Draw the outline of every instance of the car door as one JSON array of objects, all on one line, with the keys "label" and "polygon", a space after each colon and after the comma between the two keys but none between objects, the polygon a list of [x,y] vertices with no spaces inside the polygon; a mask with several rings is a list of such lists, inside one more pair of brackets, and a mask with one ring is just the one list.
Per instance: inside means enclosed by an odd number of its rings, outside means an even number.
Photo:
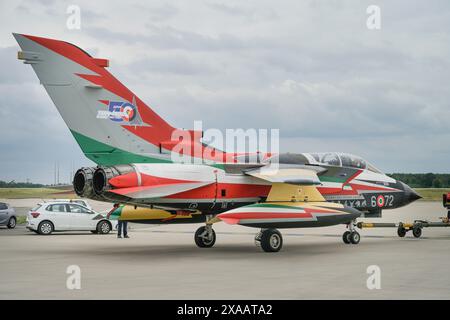
[{"label": "car door", "polygon": [[0,203],[0,225],[2,225],[7,224],[7,223],[9,219],[9,215],[8,206],[4,203]]},{"label": "car door", "polygon": [[64,204],[50,204],[52,205],[48,205],[45,209],[46,213],[45,219],[49,220],[53,223],[55,230],[59,231],[64,230],[71,230],[69,229],[70,223],[70,218],[67,206]]},{"label": "car door", "polygon": [[91,211],[84,207],[77,204],[68,204],[69,210],[70,210],[70,214],[73,218],[73,228],[77,230],[94,230],[95,228],[95,222],[97,222],[92,220],[94,216],[91,212]]}]

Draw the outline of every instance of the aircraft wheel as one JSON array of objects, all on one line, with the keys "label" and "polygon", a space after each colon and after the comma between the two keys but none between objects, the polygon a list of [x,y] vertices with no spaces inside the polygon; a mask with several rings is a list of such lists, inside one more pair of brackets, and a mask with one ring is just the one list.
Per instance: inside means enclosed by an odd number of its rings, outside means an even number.
[{"label": "aircraft wheel", "polygon": [[258,232],[255,236],[255,240],[254,238],[255,244],[257,247],[261,247],[261,239],[262,231]]},{"label": "aircraft wheel", "polygon": [[405,236],[407,232],[407,231],[404,227],[400,227],[397,229],[397,233],[399,237],[405,237]]},{"label": "aircraft wheel", "polygon": [[422,229],[419,227],[414,227],[412,231],[413,232],[413,236],[416,238],[420,238],[422,234]]},{"label": "aircraft wheel", "polygon": [[344,243],[346,244],[350,244],[351,242],[350,243],[350,239],[349,237],[351,233],[350,231],[346,231],[346,233],[345,231],[342,237]]},{"label": "aircraft wheel", "polygon": [[358,244],[360,241],[360,234],[358,232],[354,231],[350,233],[349,238],[350,242],[353,244]]},{"label": "aircraft wheel", "polygon": [[282,247],[283,241],[281,233],[278,230],[274,229],[266,229],[261,232],[261,239],[260,241],[262,249],[266,252],[278,252]]},{"label": "aircraft wheel", "polygon": [[203,226],[199,228],[198,228],[195,234],[194,240],[195,240],[196,245],[201,248],[209,248],[214,246],[216,240],[216,236],[215,232],[211,227],[211,233],[210,237],[208,237],[206,228],[207,227]]}]

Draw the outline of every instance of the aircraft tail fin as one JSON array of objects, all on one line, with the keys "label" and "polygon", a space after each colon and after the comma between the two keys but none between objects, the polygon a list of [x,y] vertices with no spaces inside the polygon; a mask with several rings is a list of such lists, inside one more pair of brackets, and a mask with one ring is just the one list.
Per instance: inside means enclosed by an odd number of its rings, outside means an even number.
[{"label": "aircraft tail fin", "polygon": [[165,141],[169,141],[174,130],[170,125],[111,74],[106,70],[109,65],[108,60],[95,58],[75,45],[62,41],[21,34],[13,34],[22,49],[18,54],[18,58],[26,64],[30,64],[84,153],[88,158],[101,165],[112,165],[124,163],[143,162],[166,162],[170,160],[168,154],[161,153],[161,144]]}]

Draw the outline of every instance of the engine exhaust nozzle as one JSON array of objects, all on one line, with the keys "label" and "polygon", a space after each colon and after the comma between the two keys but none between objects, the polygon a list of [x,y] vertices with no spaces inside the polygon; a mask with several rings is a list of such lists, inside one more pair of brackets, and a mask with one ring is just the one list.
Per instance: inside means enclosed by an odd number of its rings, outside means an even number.
[{"label": "engine exhaust nozzle", "polygon": [[93,190],[92,179],[93,181],[94,168],[88,167],[84,167],[76,171],[73,180],[73,185],[75,193],[79,196],[82,197],[90,198],[95,195],[95,194]]},{"label": "engine exhaust nozzle", "polygon": [[130,165],[116,165],[118,166],[104,167],[98,167],[93,174],[93,180],[92,178],[93,184],[92,182],[94,192],[98,195],[102,195],[106,192],[110,190],[115,188],[110,182],[110,180],[117,176],[129,173],[134,171],[134,167]]}]

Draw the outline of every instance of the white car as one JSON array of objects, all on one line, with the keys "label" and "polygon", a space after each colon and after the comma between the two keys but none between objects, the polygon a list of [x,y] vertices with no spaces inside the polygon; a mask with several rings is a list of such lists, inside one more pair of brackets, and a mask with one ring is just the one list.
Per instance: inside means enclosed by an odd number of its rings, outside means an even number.
[{"label": "white car", "polygon": [[51,201],[51,202],[40,203],[34,208],[28,212],[27,219],[27,228],[36,233],[43,235],[49,235],[55,231],[91,231],[92,233],[107,234],[112,230],[117,228],[117,220],[108,220],[105,215],[96,212],[76,203],[72,202]]},{"label": "white car", "polygon": [[55,202],[70,202],[79,204],[89,209],[90,210],[92,210],[92,208],[86,200],[80,199],[76,198],[78,199],[54,199],[50,201]]}]

